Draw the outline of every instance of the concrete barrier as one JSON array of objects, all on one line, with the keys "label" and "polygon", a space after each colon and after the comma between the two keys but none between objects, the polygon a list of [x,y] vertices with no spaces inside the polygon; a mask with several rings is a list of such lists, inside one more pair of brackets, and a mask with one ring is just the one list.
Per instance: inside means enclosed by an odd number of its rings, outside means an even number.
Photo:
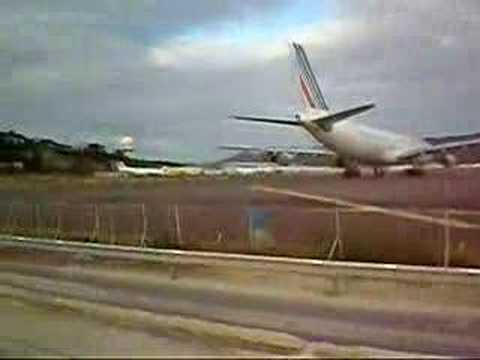
[{"label": "concrete barrier", "polygon": [[[77,258],[92,259],[92,265],[99,260],[111,259],[138,264],[152,264],[166,269],[162,274],[168,274],[169,278],[181,277],[183,282],[192,280],[192,287],[203,281],[213,279],[223,286],[235,286],[243,291],[256,291],[287,297],[300,295],[320,301],[329,301],[333,298],[337,301],[356,302],[369,301],[383,307],[388,302],[394,301],[397,308],[402,300],[402,306],[421,305],[434,309],[436,305],[474,308],[480,295],[480,269],[452,268],[347,262],[304,259],[176,250],[166,250],[72,242],[11,236],[0,236],[0,247],[7,248],[39,251],[48,254],[73,255]],[[262,282],[260,287],[252,286],[252,279]]]}]

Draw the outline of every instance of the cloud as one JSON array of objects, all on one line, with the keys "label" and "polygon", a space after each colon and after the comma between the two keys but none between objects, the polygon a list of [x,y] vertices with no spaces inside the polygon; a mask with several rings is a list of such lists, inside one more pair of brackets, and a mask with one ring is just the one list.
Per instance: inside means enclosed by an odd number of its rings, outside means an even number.
[{"label": "cloud", "polygon": [[307,46],[312,45],[322,46],[325,50],[353,40],[354,36],[358,36],[361,29],[352,21],[345,20],[343,21],[331,21],[320,24],[310,25],[277,33],[271,38],[244,35],[242,41],[238,41],[238,35],[232,35],[235,31],[227,28],[214,31],[198,36],[180,36],[172,38],[158,46],[150,48],[150,61],[156,66],[164,68],[179,68],[188,69],[199,68],[204,69],[246,67],[288,56],[288,42],[293,41],[301,42]]},{"label": "cloud", "polygon": [[227,39],[185,40],[181,38],[177,38],[172,41],[160,47],[155,47],[150,50],[150,58],[153,64],[162,68],[177,68],[190,69],[194,68],[205,69],[212,69],[250,66],[258,62],[265,62],[286,54],[286,46],[280,43],[274,44],[269,44],[261,47],[257,44],[250,46],[236,44]]},{"label": "cloud", "polygon": [[[366,101],[375,101],[378,108],[357,121],[414,134],[478,131],[476,115],[480,84],[480,50],[477,39],[480,34],[480,9],[477,1],[361,1],[347,0],[336,2],[334,8],[329,1],[240,1],[233,0],[185,1],[128,1],[25,0],[0,2],[0,130],[15,129],[39,136],[52,136],[70,142],[116,139],[120,136],[133,136],[140,153],[180,160],[204,160],[223,156],[215,149],[220,143],[267,144],[287,143],[301,145],[311,141],[304,133],[276,127],[253,126],[229,122],[226,117],[233,112],[253,112],[286,115],[300,104],[292,84],[287,42],[293,39],[304,43],[329,105],[338,109]],[[331,9],[320,16],[323,7]]]}]

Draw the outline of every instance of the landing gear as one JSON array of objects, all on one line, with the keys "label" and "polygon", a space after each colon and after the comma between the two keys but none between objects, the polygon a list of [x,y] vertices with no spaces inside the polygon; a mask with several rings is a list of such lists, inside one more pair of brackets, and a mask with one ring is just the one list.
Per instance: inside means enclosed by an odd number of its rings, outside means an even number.
[{"label": "landing gear", "polygon": [[405,171],[406,175],[411,176],[421,176],[425,175],[426,172],[424,166],[430,162],[431,158],[427,155],[423,154],[414,159],[411,163],[411,167],[409,168]]},{"label": "landing gear", "polygon": [[374,172],[374,176],[377,178],[381,178],[385,176],[385,169],[382,167],[374,167],[373,170]]},{"label": "landing gear", "polygon": [[425,175],[425,169],[422,167],[416,166],[414,166],[406,170],[406,174],[409,176],[421,176]]},{"label": "landing gear", "polygon": [[447,153],[446,153],[441,157],[440,161],[442,165],[446,168],[450,168],[455,167],[455,166],[457,163],[457,159],[455,155]]},{"label": "landing gear", "polygon": [[361,171],[359,167],[357,166],[348,166],[350,167],[346,167],[344,172],[343,175],[346,178],[360,178],[361,176]]}]

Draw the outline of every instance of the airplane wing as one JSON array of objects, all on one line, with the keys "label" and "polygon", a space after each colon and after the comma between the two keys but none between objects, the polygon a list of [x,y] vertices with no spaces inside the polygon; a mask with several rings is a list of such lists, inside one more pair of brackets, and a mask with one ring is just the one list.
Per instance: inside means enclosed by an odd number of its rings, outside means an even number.
[{"label": "airplane wing", "polygon": [[217,147],[222,150],[239,151],[252,151],[256,152],[265,151],[266,149],[267,148],[263,148],[245,145],[221,145]]},{"label": "airplane wing", "polygon": [[417,148],[406,152],[398,157],[402,160],[408,160],[413,159],[424,154],[444,153],[449,151],[463,148],[478,145],[480,145],[480,138],[475,139],[460,141],[453,141],[441,143],[439,144],[422,147]]},{"label": "airplane wing", "polygon": [[257,147],[245,145],[222,145],[218,147],[223,150],[242,151],[267,152],[286,153],[298,155],[333,155],[334,153],[326,149],[297,148],[279,147]]},{"label": "airplane wing", "polygon": [[283,151],[287,152],[291,154],[302,155],[334,155],[335,153],[326,149],[304,149],[298,148],[300,149],[287,149]]},{"label": "airplane wing", "polygon": [[475,140],[480,139],[480,132],[476,132],[478,133],[474,133],[459,135],[453,135],[438,137],[424,137],[423,140],[432,145],[436,145],[454,142],[467,141]]},{"label": "airplane wing", "polygon": [[302,126],[302,123],[295,119],[294,118],[276,117],[252,116],[254,115],[248,116],[242,116],[234,115],[230,117],[237,120],[239,120],[269,123],[281,125],[298,126]]}]

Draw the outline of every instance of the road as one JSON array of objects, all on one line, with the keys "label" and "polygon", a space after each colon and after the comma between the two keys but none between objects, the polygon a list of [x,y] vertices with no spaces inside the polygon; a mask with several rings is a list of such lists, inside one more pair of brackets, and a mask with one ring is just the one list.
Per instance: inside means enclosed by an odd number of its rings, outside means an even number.
[{"label": "road", "polygon": [[[1,263],[0,284],[31,292],[47,298],[72,298],[93,304],[93,311],[100,313],[100,304],[143,311],[140,323],[152,323],[154,318],[161,314],[160,324],[171,322],[170,317],[180,317],[193,334],[205,332],[223,336],[224,331],[208,330],[221,324],[243,330],[229,331],[234,339],[238,333],[264,331],[294,338],[305,344],[324,342],[345,346],[365,346],[393,351],[445,355],[470,356],[479,354],[480,315],[476,309],[477,285],[455,287],[446,283],[435,285],[426,279],[416,285],[407,281],[385,280],[371,280],[370,285],[360,278],[345,282],[346,289],[335,291],[322,276],[307,277],[304,273],[254,270],[249,267],[242,270],[219,267],[177,265],[177,271],[159,263],[148,266],[120,261],[86,260],[67,258],[55,265],[46,258],[32,253],[15,258],[8,254]],[[198,321],[211,325],[198,326]],[[294,348],[300,351],[305,347],[301,345]]]},{"label": "road", "polygon": [[141,356],[200,356],[255,355],[255,353],[226,347],[220,344],[207,343],[193,337],[183,337],[163,336],[133,329],[129,329],[110,323],[102,322],[78,313],[56,307],[48,307],[7,297],[0,297],[0,316],[2,323],[0,330],[0,357],[47,356],[73,357],[84,356],[120,356],[124,357]]}]

